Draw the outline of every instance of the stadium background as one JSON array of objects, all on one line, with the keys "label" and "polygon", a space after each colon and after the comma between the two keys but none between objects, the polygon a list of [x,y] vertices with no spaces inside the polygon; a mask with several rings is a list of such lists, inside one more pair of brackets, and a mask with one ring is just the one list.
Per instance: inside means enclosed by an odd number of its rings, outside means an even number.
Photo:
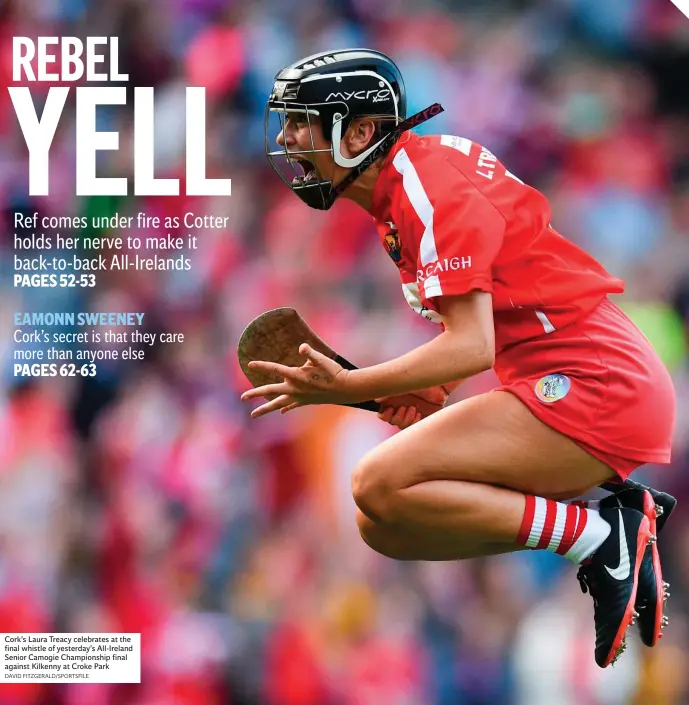
[{"label": "stadium background", "polygon": [[[558,0],[528,1],[327,0],[6,0],[0,4],[0,76],[9,83],[12,35],[118,35],[130,86],[156,86],[156,157],[160,175],[184,175],[184,86],[208,87],[208,155],[211,172],[234,180],[231,199],[75,199],[73,108],[64,116],[51,152],[51,197],[27,199],[27,151],[4,89],[0,105],[1,292],[0,521],[0,631],[141,631],[143,647],[143,685],[0,685],[0,705],[536,705],[681,704],[689,698],[687,671],[689,576],[689,357],[689,22],[666,0]],[[659,543],[672,587],[669,635],[654,652],[633,644],[616,668],[602,672],[594,665],[591,598],[580,594],[573,566],[550,554],[524,554],[462,563],[402,564],[377,556],[359,541],[352,515],[348,476],[358,457],[392,431],[365,412],[322,407],[252,422],[237,397],[245,385],[234,358],[241,328],[260,311],[280,305],[295,305],[330,342],[359,364],[374,363],[405,351],[434,335],[434,328],[406,308],[395,272],[366,214],[344,201],[327,214],[310,211],[282,186],[263,158],[263,104],[273,76],[280,67],[314,51],[347,46],[370,46],[390,54],[402,67],[413,112],[438,99],[447,111],[424,127],[481,140],[518,176],[550,194],[557,229],[588,249],[629,285],[623,302],[662,353],[676,380],[681,405],[673,466],[644,469],[637,475],[677,494],[682,504]],[[228,230],[202,232],[191,272],[102,274],[96,291],[12,289],[14,211],[52,215],[211,213],[231,216]],[[147,350],[145,363],[100,364],[96,380],[39,380],[22,384],[12,377],[12,311],[146,311],[149,330],[184,332],[185,344]],[[104,156],[100,174],[131,175],[131,106],[101,113],[100,128],[121,130],[122,151]],[[490,388],[496,380],[488,373],[460,388],[457,397]]]}]

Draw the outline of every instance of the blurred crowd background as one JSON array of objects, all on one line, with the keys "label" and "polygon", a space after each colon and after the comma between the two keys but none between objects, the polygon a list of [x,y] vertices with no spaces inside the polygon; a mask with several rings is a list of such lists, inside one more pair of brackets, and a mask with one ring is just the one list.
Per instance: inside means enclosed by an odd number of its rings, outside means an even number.
[{"label": "blurred crowd background", "polygon": [[[142,632],[142,685],[0,685],[0,705],[679,705],[689,701],[686,656],[689,640],[689,21],[667,0],[375,0],[6,0],[0,3],[0,209],[0,354],[0,631]],[[366,412],[320,406],[253,422],[238,395],[247,387],[234,356],[239,333],[255,315],[274,306],[294,305],[324,337],[361,366],[393,357],[434,336],[437,330],[406,307],[393,264],[379,243],[369,215],[344,201],[325,214],[309,210],[284,187],[264,159],[263,108],[273,77],[280,68],[311,52],[368,45],[396,59],[406,79],[411,113],[439,100],[447,110],[423,129],[461,135],[485,143],[516,175],[550,195],[555,226],[628,282],[620,301],[660,351],[676,382],[680,403],[674,460],[670,467],[643,467],[635,476],[676,494],[681,502],[659,544],[672,591],[667,636],[655,651],[640,646],[636,635],[617,667],[601,672],[593,662],[592,600],[580,593],[573,566],[551,554],[533,553],[457,563],[399,563],[374,554],[357,536],[349,487],[349,474],[362,454],[394,431]],[[12,35],[120,36],[120,69],[130,74],[130,102],[136,85],[156,87],[156,174],[184,177],[185,86],[207,86],[207,148],[210,175],[232,178],[232,198],[75,198],[74,100],[71,96],[51,150],[51,196],[28,199],[28,154],[5,88],[10,81]],[[228,229],[201,231],[190,272],[99,272],[96,290],[13,289],[13,236],[15,211],[48,215],[211,214],[230,216]],[[99,363],[96,379],[13,378],[13,311],[145,311],[148,332],[184,332],[185,344],[147,347],[144,362]],[[121,151],[103,154],[98,175],[132,176],[132,105],[99,112],[99,129],[120,131]],[[453,400],[488,389],[497,382],[490,372],[460,387]],[[39,107],[48,86],[31,87]]]}]

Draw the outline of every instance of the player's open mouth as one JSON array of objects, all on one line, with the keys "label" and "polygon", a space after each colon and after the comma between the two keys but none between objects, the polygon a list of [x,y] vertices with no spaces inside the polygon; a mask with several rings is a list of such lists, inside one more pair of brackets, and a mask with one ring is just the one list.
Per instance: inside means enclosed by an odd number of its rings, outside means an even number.
[{"label": "player's open mouth", "polygon": [[297,165],[301,168],[303,173],[294,177],[292,181],[293,185],[298,185],[302,186],[310,182],[319,180],[315,167],[309,161],[302,159],[298,159],[296,161]]}]

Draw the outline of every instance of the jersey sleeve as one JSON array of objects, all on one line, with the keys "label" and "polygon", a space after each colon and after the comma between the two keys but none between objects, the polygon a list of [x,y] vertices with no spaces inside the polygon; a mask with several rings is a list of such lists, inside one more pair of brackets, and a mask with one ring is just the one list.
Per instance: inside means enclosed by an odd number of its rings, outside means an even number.
[{"label": "jersey sleeve", "polygon": [[404,228],[404,233],[418,252],[417,261],[416,282],[421,300],[429,303],[435,297],[445,295],[462,295],[474,290],[492,292],[492,265],[501,247],[505,231],[505,220],[491,202],[464,175],[460,169],[449,161],[438,150],[428,151],[417,156],[401,148],[394,157],[393,164],[403,179],[397,205],[398,217]]}]

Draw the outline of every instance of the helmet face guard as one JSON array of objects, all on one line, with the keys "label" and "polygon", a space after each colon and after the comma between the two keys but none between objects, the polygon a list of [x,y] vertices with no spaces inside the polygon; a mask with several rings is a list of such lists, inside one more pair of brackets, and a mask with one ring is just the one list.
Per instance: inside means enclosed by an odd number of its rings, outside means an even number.
[{"label": "helmet face guard", "polygon": [[[269,101],[266,106],[265,115],[265,143],[266,155],[271,166],[286,185],[305,203],[316,210],[328,210],[334,202],[333,194],[333,181],[322,178],[316,170],[311,156],[320,153],[327,153],[333,156],[333,145],[323,149],[316,149],[313,132],[313,120],[320,120],[319,104],[311,105]],[[287,113],[303,115],[308,125],[310,140],[310,149],[290,151],[286,143],[282,148],[271,150],[271,143],[281,131],[284,135]]]}]

